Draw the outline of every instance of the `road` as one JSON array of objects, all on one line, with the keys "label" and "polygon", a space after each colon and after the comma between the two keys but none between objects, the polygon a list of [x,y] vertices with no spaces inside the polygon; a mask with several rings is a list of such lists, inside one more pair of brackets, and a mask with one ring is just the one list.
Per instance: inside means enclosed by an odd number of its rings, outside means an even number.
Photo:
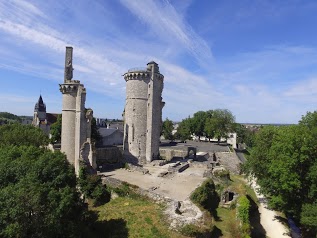
[{"label": "road", "polygon": [[279,215],[274,211],[267,208],[267,200],[263,195],[258,192],[259,186],[257,185],[255,180],[251,181],[251,186],[254,190],[258,199],[260,204],[258,208],[259,209],[260,217],[260,222],[266,232],[266,236],[270,238],[290,238],[292,237],[287,234],[289,233],[289,229],[282,224],[280,220],[281,220]]}]

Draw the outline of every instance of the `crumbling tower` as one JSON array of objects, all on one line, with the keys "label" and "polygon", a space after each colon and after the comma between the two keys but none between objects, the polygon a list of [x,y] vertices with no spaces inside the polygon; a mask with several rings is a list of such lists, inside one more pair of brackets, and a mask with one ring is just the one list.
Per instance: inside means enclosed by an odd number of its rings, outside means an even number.
[{"label": "crumbling tower", "polygon": [[162,126],[162,109],[164,105],[162,98],[163,82],[164,76],[160,74],[158,64],[152,61],[153,62],[148,63],[146,69],[132,69],[123,75],[126,82],[126,101],[124,113],[124,119],[125,123],[124,128],[124,156],[127,161],[133,163],[144,164],[158,158],[159,154],[159,148],[160,134]]},{"label": "crumbling tower", "polygon": [[[63,95],[62,116],[61,151],[65,153],[69,162],[74,165],[76,174],[78,175],[79,169],[79,164],[80,160],[85,160],[82,156],[83,153],[87,155],[87,149],[91,157],[90,130],[92,115],[92,109],[87,110],[85,107],[86,94],[86,90],[83,84],[81,84],[79,80],[73,80],[73,72],[72,59],[73,47],[66,47],[65,66],[64,79],[64,83],[60,85],[60,90]],[[91,165],[94,167],[92,159],[87,157],[86,160],[89,160]],[[88,142],[90,145],[88,149],[83,143]]]}]

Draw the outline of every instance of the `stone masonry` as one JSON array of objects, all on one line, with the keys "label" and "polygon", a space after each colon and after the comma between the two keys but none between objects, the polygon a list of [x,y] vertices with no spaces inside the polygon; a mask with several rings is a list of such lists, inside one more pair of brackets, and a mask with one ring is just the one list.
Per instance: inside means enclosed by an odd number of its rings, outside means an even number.
[{"label": "stone masonry", "polygon": [[146,69],[132,69],[123,75],[126,82],[126,101],[124,113],[124,157],[127,162],[135,164],[144,164],[158,158],[159,156],[159,151],[160,135],[162,124],[162,109],[165,103],[162,100],[163,81],[164,77],[159,71],[158,64],[153,61],[148,63]]},{"label": "stone masonry", "polygon": [[63,94],[62,117],[61,151],[65,153],[70,164],[74,165],[76,174],[78,175],[80,166],[80,161],[93,167],[94,168],[96,167],[96,163],[93,158],[91,139],[91,123],[93,111],[85,108],[86,90],[83,84],[81,84],[79,80],[72,80],[73,74],[72,60],[73,48],[71,47],[66,47],[65,68],[64,79],[64,83],[60,85],[60,90]]}]

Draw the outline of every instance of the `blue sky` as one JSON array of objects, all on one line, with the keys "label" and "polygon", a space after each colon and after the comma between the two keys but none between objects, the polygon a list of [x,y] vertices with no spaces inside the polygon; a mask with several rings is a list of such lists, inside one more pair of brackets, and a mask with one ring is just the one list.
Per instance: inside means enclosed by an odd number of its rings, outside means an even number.
[{"label": "blue sky", "polygon": [[163,97],[166,104],[163,110],[163,118],[167,117],[173,120],[181,120],[197,111],[224,108],[231,110],[238,122],[281,123],[296,123],[308,111],[317,110],[317,1],[307,1],[291,0],[286,1],[252,0],[231,1],[199,0],[61,0],[35,0],[31,1],[17,0],[0,0],[0,111],[7,111],[20,115],[32,115],[36,102],[41,92],[48,112],[61,112],[62,98],[58,84],[63,82],[65,46],[74,46],[74,79],[80,80],[87,89],[86,107],[93,107],[95,117],[112,118],[120,118],[125,104],[125,82],[122,76],[128,69],[136,67],[145,67],[147,63],[153,60],[159,64],[161,73],[165,75]]}]

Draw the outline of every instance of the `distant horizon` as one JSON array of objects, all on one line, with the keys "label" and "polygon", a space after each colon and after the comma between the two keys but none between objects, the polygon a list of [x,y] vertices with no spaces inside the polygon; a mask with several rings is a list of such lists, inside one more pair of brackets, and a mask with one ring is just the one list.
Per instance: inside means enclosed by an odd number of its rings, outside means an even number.
[{"label": "distant horizon", "polygon": [[[242,124],[259,125],[295,125],[299,123],[258,123],[242,122],[237,122],[235,123]],[[96,118],[100,119],[117,120],[122,120],[122,118],[109,118],[99,117],[93,116]],[[33,116],[23,115],[13,114],[20,117],[29,117],[33,118]],[[60,114],[63,112],[58,113],[52,112],[48,112],[46,113],[56,114]],[[172,122],[176,123],[180,123],[182,121],[173,121],[172,119]],[[163,122],[165,119],[167,118],[163,119]],[[7,112],[10,113],[12,112]],[[2,113],[1,111],[0,113]]]}]

